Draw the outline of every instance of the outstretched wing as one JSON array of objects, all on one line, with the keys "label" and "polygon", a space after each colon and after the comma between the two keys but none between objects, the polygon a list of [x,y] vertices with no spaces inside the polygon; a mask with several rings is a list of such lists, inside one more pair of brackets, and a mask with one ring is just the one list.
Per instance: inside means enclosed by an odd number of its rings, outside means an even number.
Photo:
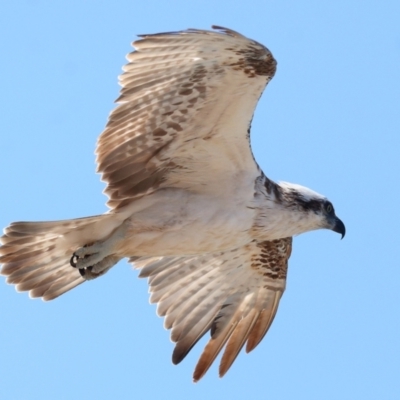
[{"label": "outstretched wing", "polygon": [[150,303],[158,303],[157,314],[165,317],[164,326],[171,331],[171,338],[176,344],[173,354],[173,362],[176,364],[183,360],[190,350],[205,333],[210,330],[211,337],[198,362],[192,379],[197,382],[206,372],[225,345],[225,350],[221,360],[219,372],[221,377],[227,372],[247,340],[246,351],[250,352],[259,344],[273,321],[281,297],[285,288],[288,260],[291,253],[292,237],[273,241],[259,242],[254,241],[246,246],[227,252],[197,257],[161,257],[138,259],[131,259],[135,268],[141,269],[140,277],[148,277],[151,295]]},{"label": "outstretched wing", "polygon": [[249,175],[249,179],[255,178],[260,174],[250,149],[248,130],[256,104],[264,88],[275,72],[276,62],[267,48],[229,29],[214,27],[218,31],[190,30],[144,36],[133,44],[136,50],[127,56],[129,62],[124,68],[124,73],[120,76],[121,94],[117,101],[120,105],[111,113],[106,128],[100,136],[96,152],[98,169],[107,185],[105,192],[109,197],[108,205],[112,208],[122,207],[130,202],[132,198],[149,193],[161,187],[179,187],[203,190],[220,190],[222,182],[232,181],[238,173]]}]

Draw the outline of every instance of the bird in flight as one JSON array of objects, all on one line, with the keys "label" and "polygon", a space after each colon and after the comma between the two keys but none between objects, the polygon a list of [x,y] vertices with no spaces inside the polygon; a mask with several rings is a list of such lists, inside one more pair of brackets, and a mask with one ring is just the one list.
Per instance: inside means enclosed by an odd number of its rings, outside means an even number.
[{"label": "bird in flight", "polygon": [[293,236],[316,229],[330,229],[345,236],[345,225],[335,214],[333,204],[325,197],[301,185],[272,181],[263,173],[252,155],[249,136],[251,120],[258,100],[276,70],[276,61],[266,47],[230,29],[214,26],[212,31],[190,29],[183,31],[145,35],[133,43],[135,50],[127,56],[128,62],[120,79],[121,93],[97,144],[97,169],[106,183],[109,210],[105,214],[84,218],[46,222],[14,222],[4,229],[0,250],[1,272],[18,291],[29,291],[30,296],[51,300],[84,282],[102,276],[124,257],[149,281],[152,303],[157,303],[157,314],[165,318],[164,327],[171,330],[171,340],[176,343],[172,357],[174,365],[181,362],[198,340],[209,330],[211,335],[196,366],[193,377],[194,381],[201,379],[224,347],[219,369],[220,377],[226,373],[245,344],[247,353],[256,347],[269,329],[284,291]]}]

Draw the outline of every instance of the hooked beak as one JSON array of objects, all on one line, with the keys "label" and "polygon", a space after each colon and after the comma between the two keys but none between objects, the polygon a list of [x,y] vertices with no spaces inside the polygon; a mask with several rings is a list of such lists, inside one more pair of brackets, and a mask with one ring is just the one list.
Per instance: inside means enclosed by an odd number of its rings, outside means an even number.
[{"label": "hooked beak", "polygon": [[335,232],[339,233],[342,235],[341,239],[343,239],[345,235],[346,231],[345,226],[341,220],[337,217],[335,217],[334,224],[332,228],[331,229]]}]

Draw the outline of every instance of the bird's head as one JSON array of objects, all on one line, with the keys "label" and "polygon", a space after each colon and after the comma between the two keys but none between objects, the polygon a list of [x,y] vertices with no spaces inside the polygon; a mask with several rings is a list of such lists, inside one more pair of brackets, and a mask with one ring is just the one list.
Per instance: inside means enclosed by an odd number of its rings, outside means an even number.
[{"label": "bird's head", "polygon": [[336,216],[334,208],[331,202],[325,197],[307,188],[300,185],[284,182],[280,182],[279,185],[282,190],[282,195],[285,206],[295,211],[299,218],[299,224],[304,225],[305,231],[319,229],[329,229],[342,235],[342,239],[345,235],[345,226],[341,220]]}]

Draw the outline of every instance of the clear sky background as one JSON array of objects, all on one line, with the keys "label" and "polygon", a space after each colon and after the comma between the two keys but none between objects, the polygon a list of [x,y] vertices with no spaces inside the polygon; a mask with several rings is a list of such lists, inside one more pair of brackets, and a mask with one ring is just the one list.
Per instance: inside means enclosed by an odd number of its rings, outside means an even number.
[{"label": "clear sky background", "polygon": [[325,399],[400,399],[400,267],[399,262],[400,176],[400,2],[394,1],[182,1],[5,0],[0,7],[0,121],[0,227],[16,220],[52,220],[94,215],[105,211],[104,185],[94,173],[94,145],[118,94],[117,78],[136,33],[151,33],[190,28],[208,28],[213,24],[230,27],[266,45],[278,61],[278,71],[258,105],[252,128],[252,144],[257,161],[270,178],[303,184],[329,197],[348,230],[344,241],[331,231],[316,231],[296,238],[290,263],[287,289],[272,327],[261,345],[251,354],[242,353],[224,379],[218,379],[216,364],[198,384],[191,383],[192,372],[206,338],[199,343],[178,367],[171,364],[172,343],[153,307],[148,304],[147,284],[123,261],[103,278],[84,284],[51,303],[28,299],[27,294],[17,294],[12,286],[0,284],[0,399]]}]

